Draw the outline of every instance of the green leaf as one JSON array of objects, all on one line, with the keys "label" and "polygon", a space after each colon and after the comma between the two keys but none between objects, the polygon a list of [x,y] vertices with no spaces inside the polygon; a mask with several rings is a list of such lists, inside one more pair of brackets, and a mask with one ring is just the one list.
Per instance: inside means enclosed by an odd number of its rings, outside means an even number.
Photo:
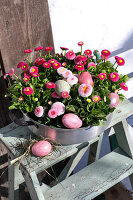
[{"label": "green leaf", "polygon": [[10,107],[9,105],[9,110],[16,109],[17,109],[16,106],[12,105]]},{"label": "green leaf", "polygon": [[100,122],[99,120],[100,126],[104,127],[105,125],[105,124],[101,119]]},{"label": "green leaf", "polygon": [[73,105],[67,105],[66,107],[66,111],[75,112],[76,112],[75,106]]},{"label": "green leaf", "polygon": [[130,78],[126,75],[124,75],[123,78],[123,82],[127,82],[129,79]]}]

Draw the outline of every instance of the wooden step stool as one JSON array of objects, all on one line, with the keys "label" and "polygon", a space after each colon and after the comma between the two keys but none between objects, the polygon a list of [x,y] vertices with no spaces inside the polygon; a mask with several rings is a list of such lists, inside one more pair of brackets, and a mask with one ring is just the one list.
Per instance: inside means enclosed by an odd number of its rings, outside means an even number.
[{"label": "wooden step stool", "polygon": [[[119,182],[125,178],[129,176],[132,185],[133,182],[133,159],[133,146],[128,128],[128,125],[126,121],[126,118],[133,114],[133,104],[128,100],[126,100],[118,106],[113,115],[111,123],[108,128],[113,127],[116,135],[119,147],[110,153],[98,160],[101,146],[102,138],[103,134],[88,142],[81,144],[72,145],[64,146],[59,146],[57,152],[49,156],[49,159],[43,158],[38,158],[30,154],[27,159],[23,159],[19,167],[17,162],[8,168],[9,174],[9,200],[19,200],[19,185],[25,181],[29,191],[32,200],[90,200],[96,197]],[[13,123],[1,129],[0,130],[0,138],[3,143],[6,147],[8,151],[9,165],[12,160],[19,156],[20,152],[15,148],[17,143],[21,141],[27,141],[30,137],[34,136],[27,127],[21,127]],[[62,171],[58,178],[55,182],[53,187],[49,187],[49,186],[43,183],[39,183],[37,176],[37,174],[45,170],[59,162],[70,156],[71,157],[68,163]],[[88,163],[89,165],[77,173],[70,176],[73,170],[80,160],[88,148],[90,145],[90,150],[89,154]]]}]

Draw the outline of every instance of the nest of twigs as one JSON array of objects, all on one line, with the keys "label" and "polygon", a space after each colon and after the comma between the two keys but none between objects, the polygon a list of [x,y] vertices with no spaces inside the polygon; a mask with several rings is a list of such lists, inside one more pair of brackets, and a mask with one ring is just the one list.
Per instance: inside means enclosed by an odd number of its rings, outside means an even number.
[{"label": "nest of twigs", "polygon": [[26,158],[30,155],[32,155],[32,150],[31,152],[32,147],[35,143],[40,141],[43,140],[47,141],[51,144],[52,148],[51,152],[47,155],[43,157],[39,157],[41,158],[45,158],[44,157],[48,159],[51,154],[52,156],[52,153],[58,151],[59,148],[57,147],[60,145],[48,138],[45,138],[41,136],[40,138],[35,138],[37,139],[33,138],[25,141],[21,141],[17,143],[16,144],[15,148],[19,153],[20,151],[20,155],[18,157],[11,161],[10,162],[11,165],[17,162],[17,160],[20,164],[24,158]]}]

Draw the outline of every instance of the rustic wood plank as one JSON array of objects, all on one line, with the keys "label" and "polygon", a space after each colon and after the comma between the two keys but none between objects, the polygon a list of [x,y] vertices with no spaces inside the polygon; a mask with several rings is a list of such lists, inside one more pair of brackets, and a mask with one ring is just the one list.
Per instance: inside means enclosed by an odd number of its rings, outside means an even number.
[{"label": "rustic wood plank", "polygon": [[[1,12],[0,19],[0,34],[1,36],[0,45],[6,73],[11,67],[15,67],[17,63],[23,60],[26,56],[23,50],[31,48],[32,50],[37,46],[53,46],[53,39],[50,19],[48,3],[47,0],[34,0],[30,1],[24,0],[3,0],[5,1],[0,1],[0,14]],[[34,58],[39,55],[36,54],[38,53],[32,53],[30,57]],[[16,69],[16,73],[19,74],[20,70]]]},{"label": "rustic wood plank", "polygon": [[133,158],[133,144],[132,142],[130,132],[129,134],[128,123],[127,124],[126,119],[123,119],[125,120],[121,120],[123,121],[118,123],[119,124],[114,125],[115,134],[116,136],[119,147],[124,151],[132,158]]},{"label": "rustic wood plank", "polygon": [[35,171],[29,174],[25,171],[23,167],[21,165],[21,170],[23,175],[26,182],[26,184],[28,188],[30,195],[32,199],[33,200],[45,200],[44,196],[41,189],[38,179],[36,175]]},{"label": "rustic wood plank", "polygon": [[88,164],[87,162],[88,165],[99,159],[99,156],[101,148],[103,136],[103,132],[99,137],[99,140],[98,140],[92,144],[91,143],[89,153],[88,160]]},{"label": "rustic wood plank", "polygon": [[133,115],[133,103],[127,99],[126,99],[118,105],[116,109],[113,113],[112,119],[108,127],[109,128],[116,124],[124,119],[128,118],[129,116]]},{"label": "rustic wood plank", "polygon": [[11,160],[13,159],[11,154],[8,154],[9,163],[8,166],[9,166],[8,171],[8,176],[9,192],[9,200],[14,200],[19,199],[19,184],[17,180],[18,175],[19,177],[18,170],[18,165],[16,162],[15,164],[10,166],[10,160]]},{"label": "rustic wood plank", "polygon": [[[4,145],[0,142],[0,176],[3,175],[2,176],[0,179],[0,194],[1,200],[8,200],[8,175],[7,171],[4,170],[6,170],[8,166],[8,162],[7,162],[8,160],[7,155],[7,151]],[[4,172],[4,171],[6,172],[2,175],[3,171]]]},{"label": "rustic wood plank", "polygon": [[73,171],[76,166],[79,162],[83,156],[84,154],[87,150],[89,146],[89,143],[88,146],[86,146],[79,150],[76,154],[72,155],[69,161],[58,177],[52,186],[57,184],[62,181],[69,176],[70,176],[70,175]]},{"label": "rustic wood plank", "polygon": [[123,151],[118,148],[114,151],[105,156],[100,159],[77,173],[66,179],[59,184],[55,186],[44,194],[46,199],[53,200],[80,200],[82,199],[87,200],[95,198],[97,196],[123,179],[129,175],[133,173],[133,160],[128,157],[127,156]]}]

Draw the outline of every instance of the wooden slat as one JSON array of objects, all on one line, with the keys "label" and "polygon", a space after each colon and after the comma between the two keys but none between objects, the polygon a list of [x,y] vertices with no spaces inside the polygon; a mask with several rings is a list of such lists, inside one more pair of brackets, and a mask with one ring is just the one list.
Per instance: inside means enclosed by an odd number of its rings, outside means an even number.
[{"label": "wooden slat", "polygon": [[[24,0],[3,0],[5,1],[0,1],[0,14],[1,12],[0,19],[0,36],[1,34],[0,46],[4,63],[5,71],[8,72],[8,71],[11,67],[15,67],[17,63],[23,60],[26,56],[23,51],[30,48],[34,50],[35,47],[40,45],[45,47],[48,46],[53,46],[53,39],[50,18],[49,13],[49,9],[47,0],[34,0],[30,1]],[[37,54],[32,53],[30,57],[35,58]],[[16,73],[19,74],[20,70],[16,69]]]},{"label": "wooden slat", "polygon": [[122,120],[125,119],[130,116],[133,115],[133,103],[130,101],[126,99],[118,105],[116,109],[113,113],[112,119],[108,127],[109,128],[116,124]]},{"label": "wooden slat", "polygon": [[105,156],[99,160],[90,165],[79,172],[66,179],[56,186],[55,186],[50,190],[49,190],[44,194],[46,199],[51,200],[80,200],[82,199],[87,200],[95,198],[97,196],[122,180],[129,175],[133,173],[133,160],[127,157],[127,155],[119,149],[118,149],[114,151]]}]

